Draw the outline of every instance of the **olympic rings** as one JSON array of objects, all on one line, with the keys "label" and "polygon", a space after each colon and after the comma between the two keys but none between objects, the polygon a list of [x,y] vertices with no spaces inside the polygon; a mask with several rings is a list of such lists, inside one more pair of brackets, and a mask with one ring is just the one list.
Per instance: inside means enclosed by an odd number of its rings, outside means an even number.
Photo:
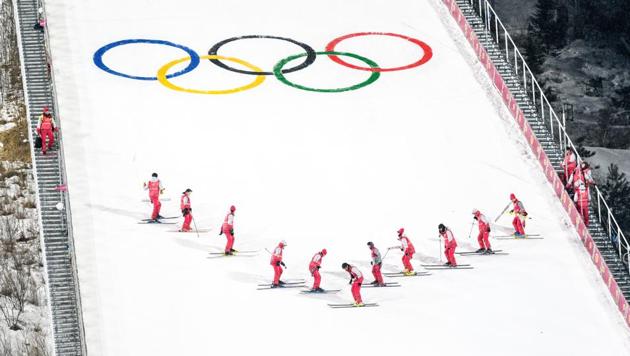
[{"label": "olympic rings", "polygon": [[[190,57],[185,57],[170,62],[160,68],[157,75],[158,81],[165,86],[173,90],[199,94],[229,94],[251,89],[261,84],[265,79],[265,75],[258,75],[254,80],[254,81],[247,85],[231,89],[223,90],[206,90],[190,89],[177,86],[168,81],[168,77],[166,74],[170,68],[179,63],[190,60]],[[199,59],[206,59],[215,60],[219,59],[234,62],[242,65],[256,72],[262,72],[261,69],[247,62],[237,58],[214,55],[200,56]]]},{"label": "olympic rings", "polygon": [[111,43],[100,48],[94,53],[93,60],[95,65],[104,71],[109,73],[115,75],[131,79],[142,80],[157,80],[157,77],[148,77],[128,75],[111,69],[103,63],[102,57],[106,52],[115,47],[128,44],[143,43],[164,45],[181,49],[188,53],[191,59],[190,63],[187,67],[180,71],[169,75],[167,78],[171,78],[183,75],[195,69],[200,64],[200,59],[197,53],[193,50],[187,47],[167,41],[147,39],[128,39]]},{"label": "olympic rings", "polygon": [[[307,67],[313,63],[317,57],[314,49],[308,45],[289,38],[263,35],[248,35],[246,36],[234,37],[219,42],[212,46],[208,52],[209,55],[216,55],[219,49],[224,45],[230,42],[243,39],[252,39],[257,38],[275,39],[289,42],[302,48],[306,53],[306,59],[300,65],[283,70],[282,73],[290,73]],[[217,59],[212,59],[211,62],[222,68],[239,73],[253,75],[274,75],[274,72],[256,72],[237,69],[229,66]]]},{"label": "olympic rings", "polygon": [[429,61],[432,57],[432,49],[425,43],[419,40],[399,34],[378,32],[363,32],[359,33],[354,33],[339,37],[331,41],[326,47],[326,51],[334,51],[337,44],[346,39],[362,36],[373,35],[379,35],[397,37],[407,40],[419,46],[423,51],[423,55],[420,60],[417,61],[408,65],[390,68],[384,68],[362,67],[351,64],[344,61],[335,55],[328,56],[335,62],[354,69],[375,72],[384,72],[404,70],[419,66]]},{"label": "olympic rings", "polygon": [[[185,46],[168,41],[152,39],[126,39],[110,43],[98,49],[93,56],[94,64],[100,69],[113,75],[130,79],[149,81],[155,80],[172,90],[198,94],[229,94],[251,89],[260,85],[268,75],[273,75],[284,84],[298,89],[317,92],[337,93],[359,89],[375,82],[380,76],[381,72],[397,71],[414,68],[426,63],[432,58],[432,50],[429,45],[417,39],[399,34],[383,32],[359,32],[338,37],[327,44],[325,51],[317,52],[310,46],[292,39],[283,37],[263,35],[250,35],[230,38],[219,42],[212,46],[206,56],[200,56],[193,50]],[[103,55],[111,49],[119,46],[137,43],[154,44],[163,45],[180,49],[186,52],[189,56],[171,61],[159,68],[157,75],[153,77],[131,75],[112,69],[103,63]],[[351,38],[370,35],[375,35],[395,37],[406,40],[420,47],[424,53],[418,61],[404,66],[388,68],[381,68],[374,61],[354,53],[336,51],[335,47],[344,40]],[[266,72],[244,60],[232,57],[217,55],[218,50],[227,43],[243,39],[261,38],[281,40],[294,44],[302,48],[305,52],[289,56],[279,61],[274,67],[272,72]],[[294,72],[310,66],[315,60],[318,55],[327,55],[331,60],[348,68],[372,72],[366,81],[348,87],[327,89],[314,88],[292,83],[283,74]],[[191,72],[199,65],[201,59],[208,59],[214,64],[229,71],[256,76],[252,83],[236,88],[220,90],[206,90],[186,88],[173,84],[169,79]],[[340,56],[350,57],[364,62],[368,66],[357,66],[340,59]],[[167,72],[176,65],[186,61],[191,61],[185,68],[172,74]],[[293,67],[283,69],[287,64],[301,57],[305,57],[303,62]],[[237,63],[247,68],[247,70],[228,66],[224,61]]]},{"label": "olympic rings", "polygon": [[[287,80],[282,71],[283,66],[295,59],[305,56],[307,54],[300,54],[294,55],[281,60],[274,67],[274,74],[282,83],[299,89],[317,92],[341,92],[355,90],[361,88],[370,84],[377,80],[380,76],[379,71],[373,71],[369,78],[363,82],[349,87],[332,89],[317,89],[295,84]],[[362,61],[370,66],[371,68],[378,69],[378,64],[369,59],[352,53],[329,51],[325,51],[323,52],[316,52],[317,55],[340,56],[348,56]]]}]

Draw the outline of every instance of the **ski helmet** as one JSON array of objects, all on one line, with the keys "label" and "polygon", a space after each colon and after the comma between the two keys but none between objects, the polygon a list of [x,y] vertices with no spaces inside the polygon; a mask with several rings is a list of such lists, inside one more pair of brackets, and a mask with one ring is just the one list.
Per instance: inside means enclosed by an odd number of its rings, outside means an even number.
[{"label": "ski helmet", "polygon": [[184,193],[192,193],[192,190],[189,188],[185,190]]},{"label": "ski helmet", "polygon": [[232,212],[235,212],[235,208],[236,209],[234,205],[233,204],[230,208],[231,213]]},{"label": "ski helmet", "polygon": [[322,256],[323,256],[327,255],[327,251],[325,248],[321,250],[321,252]]},{"label": "ski helmet", "polygon": [[446,230],[446,226],[444,224],[440,223],[438,226],[438,229],[440,233],[442,233]]},{"label": "ski helmet", "polygon": [[283,247],[287,246],[287,244],[285,240],[281,240],[279,243],[279,245]]},{"label": "ski helmet", "polygon": [[472,210],[472,214],[475,215],[479,213],[479,210],[475,208],[475,209]]},{"label": "ski helmet", "polygon": [[374,244],[372,241],[370,241],[366,244],[371,247],[375,245]]},{"label": "ski helmet", "polygon": [[349,264],[344,262],[343,264],[342,262],[342,269],[344,269],[344,270],[348,268],[349,266]]},{"label": "ski helmet", "polygon": [[404,228],[400,228],[397,232],[399,236],[403,234],[404,232]]},{"label": "ski helmet", "polygon": [[150,176],[157,178],[158,176],[158,174],[156,173],[152,173],[152,175]]},{"label": "ski helmet", "polygon": [[516,198],[515,194],[511,193],[510,196],[510,200],[512,201],[516,200]]}]

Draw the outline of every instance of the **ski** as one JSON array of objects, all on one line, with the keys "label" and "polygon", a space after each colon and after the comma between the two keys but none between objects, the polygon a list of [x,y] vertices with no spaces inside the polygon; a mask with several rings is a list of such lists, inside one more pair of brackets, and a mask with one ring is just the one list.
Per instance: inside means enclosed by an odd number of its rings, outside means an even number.
[{"label": "ski", "polygon": [[[255,253],[259,252],[259,250],[234,250],[233,253],[233,255],[246,254]],[[225,252],[209,252],[209,255],[225,255]]]},{"label": "ski", "polygon": [[167,232],[182,233],[193,233],[193,234],[198,232],[199,233],[206,233],[210,231],[212,229],[199,229],[197,230],[184,231],[176,230],[170,230]]},{"label": "ski", "polygon": [[406,275],[405,274],[401,272],[395,273],[384,273],[384,276],[389,277],[395,278],[398,277],[409,277],[422,276],[426,276],[430,274],[431,273],[425,272],[417,272],[417,270],[414,274]]},{"label": "ski", "polygon": [[428,270],[449,270],[468,269],[474,269],[474,267],[470,266],[461,266],[459,265],[455,267],[446,266],[432,267],[424,267]]},{"label": "ski", "polygon": [[385,285],[380,285],[382,286],[370,284],[368,285],[364,285],[361,287],[366,288],[377,288],[394,287],[401,287],[401,285],[397,283],[385,283]]},{"label": "ski", "polygon": [[[461,255],[472,255],[483,254],[483,252],[471,251],[467,251],[463,252],[456,252],[456,254]],[[502,252],[504,250],[494,250],[492,251],[496,253],[498,252]]]},{"label": "ski", "polygon": [[[281,284],[282,285],[291,285],[304,284],[305,282],[305,280],[297,280],[293,281],[288,281]],[[261,283],[263,284],[258,284],[258,286],[270,286],[273,284],[271,283]]]},{"label": "ski", "polygon": [[365,303],[361,306],[356,306],[352,303],[347,303],[345,304],[327,304],[332,308],[336,308],[334,309],[343,308],[353,308],[372,307],[376,307],[379,305],[376,303]]},{"label": "ski", "polygon": [[[178,216],[171,216],[169,217],[159,217],[158,220],[169,219],[175,219],[180,217]],[[142,221],[152,221],[153,219],[148,218],[146,219],[142,219]]]},{"label": "ski", "polygon": [[[171,198],[160,198],[161,203],[163,201],[171,201]],[[145,198],[140,200],[143,202],[149,202],[150,204],[151,200],[149,199]]]},{"label": "ski", "polygon": [[[422,267],[448,267],[448,265],[440,264],[421,264]],[[458,267],[463,267],[470,266],[470,264],[458,264]]]},{"label": "ski", "polygon": [[255,254],[238,254],[226,255],[222,253],[220,254],[216,254],[207,256],[208,259],[224,258],[233,257],[254,257],[258,256]]},{"label": "ski", "polygon": [[336,293],[342,290],[338,289],[325,289],[327,290],[320,291],[306,290],[300,291],[301,294],[321,294]]},{"label": "ski", "polygon": [[299,288],[305,287],[305,286],[302,282],[302,284],[281,285],[277,287],[272,287],[271,285],[267,286],[261,286],[256,289],[258,290],[277,289],[297,288]]},{"label": "ski", "polygon": [[482,256],[505,255],[509,255],[509,253],[505,252],[496,252],[492,253],[477,253],[461,255],[466,257],[473,256]]},{"label": "ski", "polygon": [[139,221],[138,224],[158,225],[173,225],[178,223],[172,222],[161,222],[143,221]]},{"label": "ski", "polygon": [[526,234],[522,237],[517,237],[513,234],[509,235],[497,235],[492,237],[494,238],[498,238],[503,239],[507,238],[508,239],[526,239],[531,238],[538,237],[542,238],[540,234]]}]

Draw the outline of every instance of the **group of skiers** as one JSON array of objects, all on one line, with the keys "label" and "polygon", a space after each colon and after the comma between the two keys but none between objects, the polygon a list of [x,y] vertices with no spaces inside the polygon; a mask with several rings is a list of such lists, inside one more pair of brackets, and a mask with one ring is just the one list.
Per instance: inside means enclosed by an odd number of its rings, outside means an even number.
[{"label": "group of skiers", "polygon": [[573,194],[573,198],[576,206],[586,226],[590,225],[589,224],[590,185],[591,186],[595,184],[590,166],[587,162],[582,161],[578,164],[577,156],[571,147],[567,147],[562,164],[563,171],[561,177],[569,194]]},{"label": "group of skiers", "polygon": [[[400,249],[403,254],[402,258],[403,274],[407,276],[416,274],[411,261],[416,251],[412,243],[405,233],[405,228],[399,228],[396,235],[401,246],[388,247],[388,251],[392,249]],[[153,206],[150,222],[159,223],[161,218],[160,212],[161,206],[160,195],[165,192],[157,173],[153,173],[150,180],[144,183],[144,189],[149,191],[149,198]],[[280,279],[286,266],[283,260],[284,249],[287,245],[286,241],[281,240],[271,253],[270,265],[273,269],[274,275],[271,288],[282,287],[285,283]],[[478,223],[479,231],[478,237],[479,249],[475,252],[489,254],[494,253],[489,242],[490,222],[478,209],[472,209],[473,217]],[[445,265],[454,268],[458,266],[455,257],[455,251],[457,247],[457,242],[452,231],[441,222],[438,226],[438,232],[444,243],[444,254],[447,261]],[[231,255],[235,253],[234,244],[234,216],[236,208],[233,204],[229,209],[220,230],[220,235],[226,235],[225,255]],[[360,290],[363,282],[363,274],[357,267],[344,262],[341,268],[349,273],[352,294],[355,301],[355,306],[363,306]],[[510,197],[512,207],[511,211],[515,216],[512,223],[515,230],[514,237],[525,237],[525,221],[527,214],[523,205],[512,193]],[[311,292],[325,292],[320,286],[321,280],[320,269],[324,258],[327,254],[327,249],[322,249],[313,256],[307,268],[313,277]],[[370,283],[379,288],[385,286],[381,270],[383,259],[379,250],[371,240],[367,245],[371,254],[372,274],[375,280]],[[179,231],[184,232],[192,231],[190,224],[193,220],[190,196],[192,189],[185,189],[180,199],[180,208],[185,221]]]}]

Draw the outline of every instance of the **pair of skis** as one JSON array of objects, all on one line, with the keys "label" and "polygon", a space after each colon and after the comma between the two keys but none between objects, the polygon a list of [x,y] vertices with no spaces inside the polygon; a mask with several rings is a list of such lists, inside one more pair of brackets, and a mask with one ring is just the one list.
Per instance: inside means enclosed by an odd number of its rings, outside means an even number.
[{"label": "pair of skis", "polygon": [[458,264],[458,265],[454,267],[449,265],[439,264],[423,264],[422,267],[428,270],[448,270],[475,269],[469,264]]},{"label": "pair of skis", "polygon": [[287,281],[281,284],[276,287],[273,286],[273,284],[269,283],[258,284],[258,286],[257,290],[279,289],[296,288],[300,288],[305,287],[305,280],[301,279],[297,279],[299,280],[293,280]]},{"label": "pair of skis", "polygon": [[172,216],[170,217],[161,217],[156,220],[150,219],[143,219],[138,222],[138,224],[144,224],[167,225],[176,224],[176,222],[164,222],[159,220],[169,220],[179,218],[178,216]]},{"label": "pair of skis", "polygon": [[517,237],[514,235],[503,235],[493,236],[493,238],[500,240],[524,240],[541,239],[545,239],[539,234],[527,234],[521,237]]},{"label": "pair of skis", "polygon": [[493,253],[487,253],[474,251],[456,252],[457,255],[464,256],[475,256],[475,255],[479,256],[483,256],[502,255],[507,255],[510,253],[504,252],[502,251],[504,250],[493,250]]},{"label": "pair of skis", "polygon": [[208,258],[237,257],[254,257],[258,254],[259,250],[235,250],[231,254],[227,254],[224,252],[209,252],[209,254]]},{"label": "pair of skis", "polygon": [[395,272],[389,273],[387,272],[383,273],[384,276],[389,277],[395,278],[400,277],[414,277],[427,276],[431,274],[428,272],[421,272],[415,271],[411,274],[406,274],[403,272]]}]

